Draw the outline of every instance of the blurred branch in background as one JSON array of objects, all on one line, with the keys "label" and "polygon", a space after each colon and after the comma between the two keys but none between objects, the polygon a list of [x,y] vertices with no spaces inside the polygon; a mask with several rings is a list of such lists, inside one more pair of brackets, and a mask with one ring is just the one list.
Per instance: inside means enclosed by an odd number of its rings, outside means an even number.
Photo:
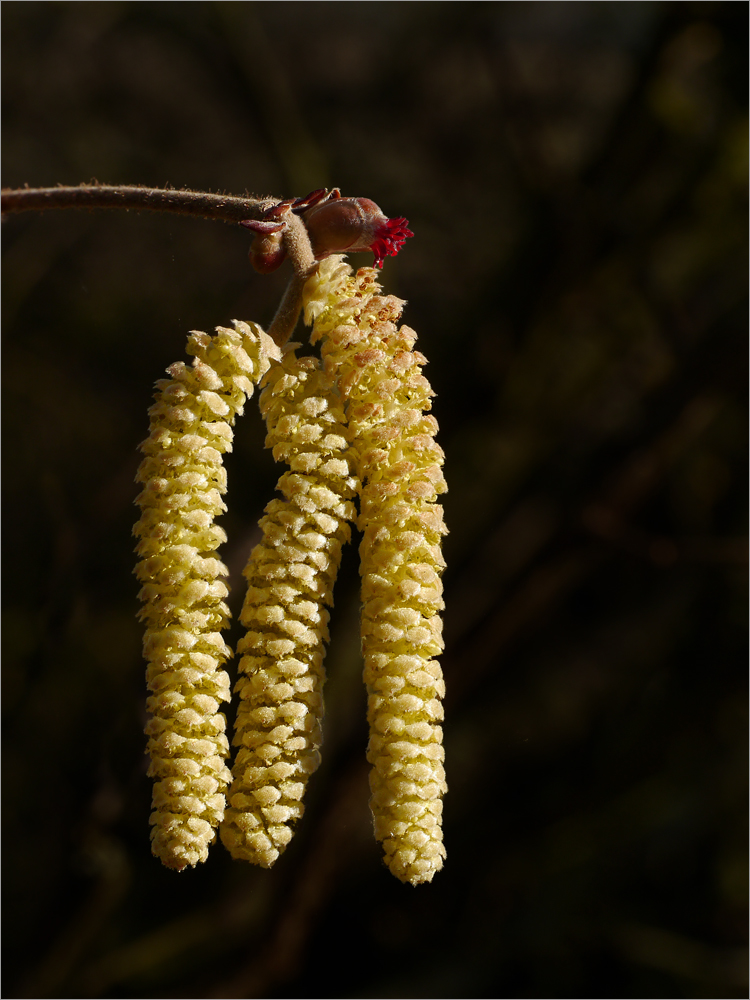
[{"label": "blurred branch in background", "polygon": [[[3,17],[3,180],[12,187],[74,184],[93,175],[120,183],[297,194],[334,183],[409,218],[415,237],[383,270],[385,290],[409,299],[404,320],[421,333],[447,458],[446,682],[446,867],[427,888],[402,887],[382,868],[369,831],[355,552],[345,558],[332,625],[323,762],[292,845],[270,873],[235,863],[216,847],[203,871],[164,872],[150,854],[142,718],[145,697],[131,553],[136,445],[144,436],[152,381],[181,354],[185,331],[245,319],[269,323],[288,274],[258,278],[247,267],[247,233],[176,218],[56,212],[4,222],[4,653],[6,993],[16,996],[686,996],[744,996],[746,927],[747,7],[731,3],[385,4],[304,4],[12,4]],[[278,473],[263,448],[263,425],[251,406],[238,426],[225,525],[235,614],[243,597],[240,573]]]}]

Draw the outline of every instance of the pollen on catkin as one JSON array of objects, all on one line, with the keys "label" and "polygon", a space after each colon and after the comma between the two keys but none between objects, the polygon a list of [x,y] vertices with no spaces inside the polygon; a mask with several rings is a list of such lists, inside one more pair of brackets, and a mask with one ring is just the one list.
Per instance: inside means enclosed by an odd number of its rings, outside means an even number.
[{"label": "pollen on catkin", "polygon": [[444,455],[434,439],[438,423],[427,413],[433,393],[421,370],[427,359],[413,348],[417,335],[407,326],[396,327],[404,302],[381,294],[373,268],[361,268],[355,275],[339,256],[323,260],[305,287],[305,319],[314,323],[311,341],[321,340],[326,370],[335,378],[345,407],[357,475],[361,482],[359,527],[364,534],[360,548],[362,587],[362,641],[368,704],[371,805],[376,836],[383,844],[386,864],[397,879],[414,884],[430,881],[445,857],[441,828],[442,800],[446,787],[441,725],[444,685],[437,657],[442,650],[442,537],[446,531],[437,495],[447,489],[441,471]]},{"label": "pollen on catkin", "polygon": [[214,336],[194,331],[188,338],[187,352],[195,357],[190,367],[181,361],[167,368],[170,378],[157,381],[155,402],[150,409],[150,434],[140,447],[144,457],[136,477],[144,486],[136,501],[142,512],[133,532],[138,538],[136,575],[142,585],[140,618],[145,622],[144,655],[148,662],[147,681],[151,695],[146,703],[150,718],[146,727],[151,763],[148,774],[154,778],[151,850],[168,867],[178,870],[205,860],[225,807],[225,792],[230,776],[225,761],[229,750],[220,703],[230,699],[229,677],[221,667],[231,652],[220,634],[228,616],[226,584],[221,579],[228,572],[215,553],[227,537],[213,519],[225,510],[226,475],[221,456],[232,448],[233,421],[280,349],[257,326],[234,321],[234,329],[218,328]]},{"label": "pollen on catkin", "polygon": [[324,644],[328,641],[328,610],[344,543],[349,539],[358,482],[350,474],[348,440],[340,400],[331,379],[313,357],[296,358],[291,349],[265,376],[259,405],[268,425],[267,443],[276,459],[290,466],[277,483],[283,498],[272,500],[260,522],[263,538],[251,554],[245,573],[249,587],[240,618],[248,631],[238,645],[239,677],[235,690],[240,694],[234,741],[238,749],[220,838],[233,857],[270,868],[291,839],[295,822],[303,813],[302,798],[309,778],[320,762]]}]

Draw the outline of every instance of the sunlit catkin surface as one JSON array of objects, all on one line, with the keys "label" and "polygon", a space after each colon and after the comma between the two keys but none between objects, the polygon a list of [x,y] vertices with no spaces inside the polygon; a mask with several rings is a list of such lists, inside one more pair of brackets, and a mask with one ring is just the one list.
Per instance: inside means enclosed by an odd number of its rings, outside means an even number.
[{"label": "sunlit catkin surface", "polygon": [[257,326],[235,322],[233,330],[219,328],[214,336],[193,332],[188,339],[188,353],[195,356],[191,367],[179,362],[167,369],[171,377],[157,382],[156,400],[150,411],[150,434],[141,446],[144,456],[136,478],[145,485],[137,500],[142,514],[133,531],[138,538],[136,575],[142,584],[140,616],[145,623],[144,654],[148,662],[148,751],[151,757],[149,776],[154,777],[152,851],[168,867],[179,870],[205,860],[225,808],[225,790],[231,775],[224,763],[229,751],[220,703],[229,699],[229,677],[221,667],[231,653],[220,634],[227,618],[225,568],[216,551],[227,536],[213,521],[225,508],[222,498],[227,486],[222,454],[232,449],[232,426],[255,385],[279,351]]},{"label": "sunlit catkin surface", "polygon": [[368,700],[371,801],[376,837],[383,843],[386,865],[400,880],[414,884],[430,881],[445,857],[441,828],[442,798],[446,788],[441,726],[444,685],[437,657],[442,650],[442,537],[446,532],[437,496],[446,489],[441,470],[443,455],[434,438],[438,423],[428,413],[432,391],[421,370],[427,359],[413,348],[417,335],[407,326],[396,327],[404,303],[392,296],[381,296],[374,269],[362,268],[356,274],[336,256],[324,260],[306,288],[306,319],[314,319],[313,341],[322,339],[322,355],[344,398],[357,475],[362,482],[358,525],[361,529],[362,639]]},{"label": "sunlit catkin surface", "polygon": [[302,799],[309,777],[319,766],[323,710],[324,656],[330,605],[343,544],[349,540],[357,482],[350,474],[350,453],[340,400],[331,380],[314,357],[299,358],[290,352],[266,374],[260,405],[268,425],[267,443],[276,458],[289,466],[277,484],[283,498],[271,501],[260,523],[264,535],[253,551],[245,571],[248,589],[240,618],[248,630],[238,646],[240,675],[235,689],[240,694],[234,741],[238,749],[221,838],[233,857],[270,867],[291,839],[295,822],[303,813]]}]

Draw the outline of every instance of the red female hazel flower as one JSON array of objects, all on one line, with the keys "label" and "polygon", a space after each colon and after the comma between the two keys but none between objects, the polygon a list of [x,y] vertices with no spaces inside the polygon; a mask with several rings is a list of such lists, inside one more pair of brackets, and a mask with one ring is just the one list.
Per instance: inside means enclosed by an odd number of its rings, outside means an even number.
[{"label": "red female hazel flower", "polygon": [[372,251],[375,257],[374,266],[381,269],[385,257],[396,255],[407,238],[413,236],[406,218],[389,219],[371,199],[342,197],[337,187],[330,192],[320,189],[303,198],[279,203],[266,211],[266,219],[261,221],[247,220],[241,224],[256,233],[249,255],[254,268],[261,273],[268,273],[277,269],[286,257],[281,235],[286,226],[285,216],[290,211],[301,216],[308,231],[315,260],[321,260],[335,253]]}]

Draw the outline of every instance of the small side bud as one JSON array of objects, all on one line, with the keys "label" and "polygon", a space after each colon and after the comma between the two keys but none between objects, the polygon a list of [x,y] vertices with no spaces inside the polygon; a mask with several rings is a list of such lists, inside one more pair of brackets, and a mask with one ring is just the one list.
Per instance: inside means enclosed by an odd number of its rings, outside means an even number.
[{"label": "small side bud", "polygon": [[286,226],[286,222],[245,220],[239,223],[257,234],[249,250],[249,258],[255,270],[260,273],[270,273],[276,270],[283,262],[286,257],[286,251],[282,244],[282,233]]}]

